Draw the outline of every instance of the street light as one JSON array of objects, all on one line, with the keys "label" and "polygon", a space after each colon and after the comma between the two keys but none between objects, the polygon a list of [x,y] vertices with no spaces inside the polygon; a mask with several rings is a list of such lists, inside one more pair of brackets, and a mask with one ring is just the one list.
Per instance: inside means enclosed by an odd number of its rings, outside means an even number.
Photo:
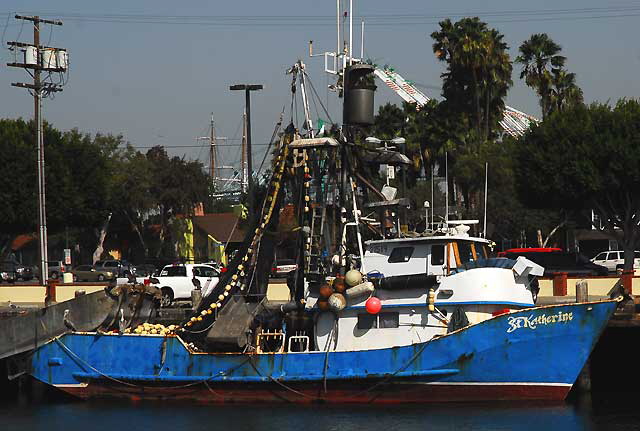
[{"label": "street light", "polygon": [[262,84],[238,84],[230,86],[230,90],[234,91],[239,90],[245,90],[245,105],[247,128],[246,138],[247,144],[247,160],[248,182],[248,189],[247,193],[248,197],[248,207],[249,213],[251,213],[253,200],[252,196],[253,188],[252,165],[251,133],[250,99],[250,92],[264,89]]}]

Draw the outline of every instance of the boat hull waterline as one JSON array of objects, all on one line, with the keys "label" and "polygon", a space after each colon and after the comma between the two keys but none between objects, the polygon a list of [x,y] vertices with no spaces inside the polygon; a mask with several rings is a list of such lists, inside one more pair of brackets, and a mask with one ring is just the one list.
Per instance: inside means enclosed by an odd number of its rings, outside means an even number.
[{"label": "boat hull waterline", "polygon": [[612,300],[537,307],[501,315],[432,340],[408,346],[347,352],[262,353],[192,353],[178,336],[105,335],[94,333],[73,333],[62,336],[37,349],[32,360],[32,375],[39,380],[80,398],[127,398],[135,400],[184,400],[214,403],[237,402],[293,402],[386,403],[506,400],[533,400],[560,401],[566,397],[618,303]]}]

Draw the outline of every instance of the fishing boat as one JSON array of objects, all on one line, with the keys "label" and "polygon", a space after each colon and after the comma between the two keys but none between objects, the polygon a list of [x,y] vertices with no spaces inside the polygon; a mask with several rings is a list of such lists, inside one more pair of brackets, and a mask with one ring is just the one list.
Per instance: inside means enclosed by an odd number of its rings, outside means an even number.
[{"label": "fishing boat", "polygon": [[[64,334],[38,349],[32,360],[32,376],[80,398],[122,398],[154,400],[187,400],[197,402],[269,402],[386,403],[508,400],[563,400],[567,395],[617,304],[615,300],[535,307],[531,271],[540,270],[527,260],[484,259],[486,240],[454,233],[422,238],[381,240],[368,243],[365,259],[371,281],[362,282],[360,271],[351,270],[344,279],[346,306],[319,306],[341,290],[340,283],[334,280],[332,293],[322,292],[329,284],[308,291],[302,308],[288,303],[253,308],[245,342],[229,349],[198,347],[192,340],[197,330],[167,335],[110,334],[92,332]],[[229,344],[230,333],[215,336],[207,324],[211,346]],[[461,250],[468,250],[468,261],[459,266]],[[221,313],[229,306],[237,311],[239,303],[231,299]],[[190,328],[203,324],[196,319]],[[374,297],[366,293],[373,286]]]},{"label": "fishing boat", "polygon": [[[371,164],[402,165],[411,161],[395,149],[367,147],[361,128],[373,123],[373,66],[354,60],[349,52],[338,51],[332,56],[344,97],[343,127],[331,137],[316,135],[310,113],[308,76],[301,60],[291,67],[293,95],[301,95],[305,123],[299,128],[292,123],[274,139],[270,176],[263,188],[248,194],[255,199],[246,230],[248,235],[214,289],[203,298],[188,319],[161,331],[102,326],[93,332],[68,332],[37,348],[30,360],[30,374],[37,379],[80,398],[119,398],[220,403],[257,402],[390,403],[507,400],[563,400],[569,392],[618,303],[618,299],[547,306],[536,306],[537,281],[544,268],[526,259],[492,258],[492,243],[472,220],[444,220],[420,233],[403,230],[399,215],[408,202],[388,189],[379,190],[367,176]],[[297,225],[288,232],[295,237],[296,268],[282,284],[268,282],[283,206],[293,207]]]},{"label": "fishing boat", "polygon": [[[318,181],[315,193],[310,193],[312,175],[335,177],[331,162],[337,153],[351,147],[329,139],[290,139],[284,134],[274,159],[271,181],[252,231],[212,293],[205,297],[196,312],[176,329],[158,334],[111,332],[72,332],[56,338],[36,350],[31,360],[31,374],[41,381],[81,398],[119,397],[156,400],[187,399],[196,402],[292,402],[381,403],[495,400],[564,400],[618,303],[614,300],[536,307],[536,278],[544,269],[523,257],[516,260],[489,257],[491,240],[468,235],[470,221],[451,221],[438,230],[414,237],[391,234],[396,223],[380,223],[380,239],[363,241],[354,181],[337,189],[351,191],[338,205],[312,206],[321,202],[333,201],[331,178]],[[269,274],[271,252],[278,208],[284,200],[284,183],[301,185],[298,269],[289,276],[284,297],[272,294],[273,285],[261,286]],[[342,235],[323,231],[330,212],[338,213]],[[399,202],[391,200],[375,204],[384,213]],[[322,237],[339,237],[333,251]],[[311,161],[329,161],[323,169]],[[344,215],[347,201],[353,221]],[[330,152],[318,158],[316,152]]]}]

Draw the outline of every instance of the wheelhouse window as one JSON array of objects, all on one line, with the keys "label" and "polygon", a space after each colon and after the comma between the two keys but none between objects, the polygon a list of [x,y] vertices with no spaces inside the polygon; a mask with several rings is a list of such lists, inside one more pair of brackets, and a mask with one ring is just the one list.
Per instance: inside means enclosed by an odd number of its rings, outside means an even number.
[{"label": "wheelhouse window", "polygon": [[378,328],[382,329],[391,328],[399,328],[399,312],[385,312],[374,315],[364,313],[358,314],[357,329],[364,330]]},{"label": "wheelhouse window", "polygon": [[409,261],[414,251],[414,247],[395,247],[392,251],[388,259],[388,263],[405,263]]},{"label": "wheelhouse window", "polygon": [[461,263],[463,264],[468,262],[474,260],[473,251],[472,253],[471,243],[463,241],[459,241],[457,244],[458,251]]},{"label": "wheelhouse window", "polygon": [[378,328],[399,328],[399,312],[386,312],[378,314]]},{"label": "wheelhouse window", "polygon": [[434,265],[443,265],[445,261],[445,245],[443,244],[435,244],[431,246],[431,264]]},{"label": "wheelhouse window", "polygon": [[482,259],[486,259],[488,256],[486,245],[478,243],[473,243],[473,248],[475,252],[475,255],[477,260]]},{"label": "wheelhouse window", "polygon": [[358,314],[357,329],[364,330],[372,329],[373,328],[377,328],[377,316],[366,313]]}]

